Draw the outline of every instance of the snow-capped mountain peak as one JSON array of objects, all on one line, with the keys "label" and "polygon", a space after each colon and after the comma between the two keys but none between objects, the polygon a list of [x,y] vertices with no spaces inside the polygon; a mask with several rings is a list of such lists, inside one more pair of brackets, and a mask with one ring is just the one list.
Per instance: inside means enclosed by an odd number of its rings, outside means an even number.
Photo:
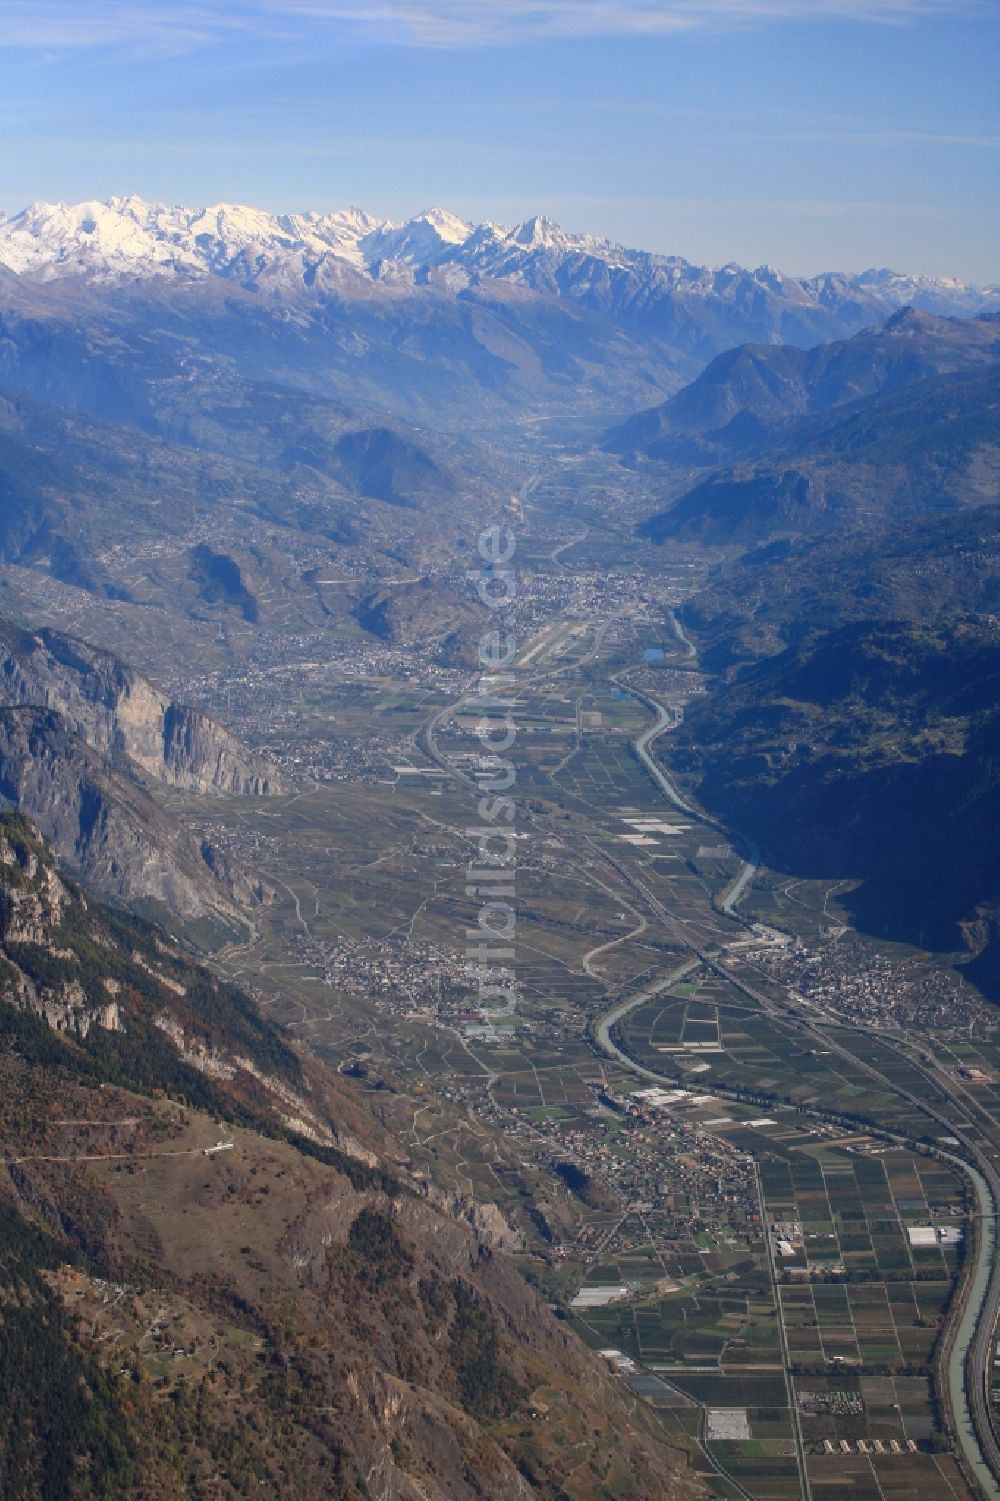
[{"label": "snow-capped mountain peak", "polygon": [[196,275],[249,274],[294,256],[314,261],[330,255],[363,269],[367,265],[358,245],[384,225],[357,208],[337,212],[278,215],[250,206],[223,202],[197,209],[148,203],[135,195],[73,205],[38,203],[0,222],[0,265],[40,280],[77,273],[104,281],[124,274],[144,276],[170,272]]},{"label": "snow-capped mountain peak", "polygon": [[437,264],[456,248],[465,244],[473,230],[473,226],[442,208],[429,208],[401,225],[384,224],[366,238],[363,249],[370,267],[390,261],[404,267],[412,267]]},{"label": "snow-capped mountain peak", "polygon": [[440,239],[446,243],[456,245],[464,243],[468,238],[474,227],[471,223],[462,219],[440,207],[431,207],[416,215],[412,223],[426,223],[434,230]]},{"label": "snow-capped mountain peak", "polygon": [[36,202],[0,224],[0,261],[18,273],[43,277],[69,272],[105,269],[120,272],[140,263],[161,265],[176,258],[171,247],[182,224],[169,222],[173,211],[150,205],[136,196],[68,205]]},{"label": "snow-capped mountain peak", "polygon": [[512,232],[510,237],[513,242],[528,247],[536,247],[540,246],[551,247],[556,246],[566,238],[563,232],[555,222],[543,215],[536,215],[517,226]]},{"label": "snow-capped mountain peak", "polygon": [[622,248],[601,237],[589,235],[580,235],[569,233],[549,217],[539,214],[519,224],[510,232],[509,243],[530,251],[547,251],[562,254],[584,253],[606,258],[615,258]]},{"label": "snow-capped mountain peak", "polygon": [[195,280],[220,277],[285,296],[316,296],[350,272],[383,283],[420,283],[433,268],[435,284],[456,291],[488,280],[512,282],[545,295],[564,298],[664,332],[700,323],[707,303],[717,303],[737,343],[741,337],[804,340],[822,336],[824,330],[878,322],[898,307],[913,303],[935,313],[967,314],[1000,307],[1000,289],[975,289],[952,278],[909,276],[883,269],[796,279],[766,265],[752,272],[732,262],[710,270],[673,257],[628,249],[600,236],[571,233],[539,213],[512,228],[488,222],[475,226],[440,206],[428,208],[402,224],[380,219],[358,208],[279,214],[250,206],[223,202],[196,209],[148,202],[135,195],[73,204],[36,203],[0,221],[0,267],[36,282],[76,276],[97,283],[165,276]]}]

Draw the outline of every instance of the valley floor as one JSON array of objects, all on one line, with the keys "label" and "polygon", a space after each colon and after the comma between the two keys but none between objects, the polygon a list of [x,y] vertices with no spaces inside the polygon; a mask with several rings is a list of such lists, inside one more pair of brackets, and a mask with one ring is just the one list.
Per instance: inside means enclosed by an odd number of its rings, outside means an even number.
[{"label": "valley floor", "polygon": [[[392,763],[374,753],[374,770],[259,803],[221,803],[205,831],[254,863],[278,894],[251,942],[222,956],[227,971],[252,987],[265,1011],[342,1072],[432,1180],[498,1205],[520,1241],[522,1268],[651,1410],[719,1497],[965,1498],[990,1488],[995,1292],[972,1277],[985,1258],[1000,1145],[1000,1031],[993,1012],[947,965],[927,954],[859,939],[838,902],[844,883],[785,878],[696,807],[668,774],[669,730],[702,684],[690,641],[661,622],[690,585],[685,565],[636,586],[621,578],[530,630],[518,653],[514,685],[516,1009],[502,1018],[481,1015],[467,972],[466,931],[475,931],[480,900],[469,883],[476,842],[474,684],[379,683],[373,697],[393,713]],[[588,576],[587,539],[578,533],[552,550],[554,567]],[[972,1333],[968,1398],[959,1358]]]}]

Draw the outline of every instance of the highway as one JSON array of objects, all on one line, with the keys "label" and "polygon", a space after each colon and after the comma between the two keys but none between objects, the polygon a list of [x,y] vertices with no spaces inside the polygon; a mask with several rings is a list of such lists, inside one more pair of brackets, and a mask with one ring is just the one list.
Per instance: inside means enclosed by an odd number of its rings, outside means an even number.
[{"label": "highway", "polygon": [[[735,908],[753,880],[760,863],[760,852],[755,843],[744,835],[735,835],[700,809],[695,809],[680,793],[661,765],[651,755],[649,747],[666,729],[677,726],[677,716],[651,696],[633,687],[625,685],[626,673],[614,680],[620,688],[654,712],[656,719],[634,742],[637,755],[652,779],[668,799],[678,810],[698,819],[702,823],[717,829],[728,838],[737,837],[747,846],[748,855],[739,874],[719,901],[719,909],[726,915],[739,920]],[[676,619],[675,626],[681,640],[689,646]]]},{"label": "highway", "polygon": [[[704,963],[767,1013],[799,1029],[818,1045],[845,1058],[886,1091],[906,1101],[955,1140],[962,1155],[950,1158],[967,1175],[976,1194],[978,1210],[973,1263],[967,1267],[954,1309],[954,1322],[946,1335],[943,1365],[955,1435],[969,1472],[984,1496],[1000,1501],[1000,1447],[989,1400],[993,1337],[1000,1312],[1000,1260],[996,1253],[996,1215],[1000,1200],[1000,1176],[993,1158],[961,1125],[971,1111],[968,1097],[957,1098],[955,1083],[942,1073],[926,1071],[905,1053],[899,1054],[955,1105],[955,1114],[946,1114],[896,1083],[836,1040],[789,997],[780,1002],[722,963],[719,951],[699,948],[683,925],[669,912],[634,867],[585,834],[582,843],[597,863],[612,867],[638,899],[639,906],[656,917],[683,948],[694,956],[654,983],[613,1004],[594,1024],[591,1035],[601,1051],[649,1082],[674,1084],[676,1080],[636,1063],[612,1040],[611,1031],[626,1015]],[[731,830],[687,801],[650,752],[650,746],[666,729],[677,724],[677,715],[650,695],[629,685],[627,671],[610,680],[650,709],[655,720],[633,740],[636,753],[654,783],[676,809],[744,844],[748,852],[741,870],[716,907],[737,922],[744,921],[736,909],[759,868],[760,853],[753,841]],[[464,698],[432,714],[417,734],[431,760],[471,790],[475,780],[460,771],[437,749],[435,730],[468,699]],[[804,1455],[798,1433],[797,1446],[804,1497],[810,1496]],[[534,812],[528,822],[544,826],[549,819]],[[600,633],[587,660],[600,649]],[[827,1024],[844,1025],[835,1017],[826,1017]]]},{"label": "highway", "polygon": [[[1000,1314],[1000,1258],[996,1254],[996,1215],[1000,1200],[1000,1177],[993,1156],[957,1124],[969,1113],[969,1100],[957,1098],[952,1080],[936,1070],[933,1075],[904,1054],[906,1062],[955,1103],[956,1115],[950,1116],[900,1086],[838,1042],[800,1012],[790,998],[782,1005],[719,962],[718,954],[697,950],[643,880],[606,851],[605,856],[659,919],[707,965],[758,1004],[762,1010],[802,1029],[815,1043],[847,1059],[871,1077],[879,1087],[899,1097],[941,1126],[957,1143],[965,1155],[951,1159],[967,1174],[976,1192],[979,1212],[974,1265],[964,1277],[957,1324],[947,1335],[949,1354],[945,1366],[956,1436],[968,1466],[985,1496],[1000,1499],[1000,1447],[989,1398],[994,1334]],[[641,761],[671,803],[703,821],[721,828],[682,798],[661,767],[650,756],[648,746],[674,720],[669,711],[649,695],[629,690],[656,714],[656,721],[633,742]],[[597,1023],[593,1034],[600,1048],[644,1077],[661,1082],[676,1081],[635,1064],[610,1038],[611,1027],[648,997],[642,992],[612,1007]],[[750,848],[750,859],[720,905],[728,914],[752,880],[759,861],[759,850],[746,836],[739,836]]]},{"label": "highway", "polygon": [[984,1464],[978,1437],[985,1422],[994,1434],[989,1403],[992,1339],[997,1312],[995,1301],[990,1304],[990,1276],[997,1263],[996,1199],[983,1175],[977,1169],[945,1153],[972,1181],[977,1203],[976,1231],[978,1239],[976,1260],[961,1305],[960,1317],[950,1339],[947,1354],[947,1373],[957,1437],[983,1491],[990,1496],[1000,1495],[995,1474]]}]

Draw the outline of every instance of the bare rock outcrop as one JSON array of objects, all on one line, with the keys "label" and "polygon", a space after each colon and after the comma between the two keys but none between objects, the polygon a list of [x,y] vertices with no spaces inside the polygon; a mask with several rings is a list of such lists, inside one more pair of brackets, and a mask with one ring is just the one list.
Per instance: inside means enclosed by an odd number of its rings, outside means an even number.
[{"label": "bare rock outcrop", "polygon": [[210,868],[201,850],[175,819],[158,807],[141,785],[124,771],[116,772],[52,711],[32,708],[0,709],[0,800],[30,817],[68,868],[104,896],[130,904],[154,902],[187,920],[209,919],[234,929],[244,925],[234,898]]},{"label": "bare rock outcrop", "polygon": [[178,705],[135,670],[112,655],[50,628],[32,634],[0,619],[0,705],[52,709],[60,714],[67,728],[87,743],[95,752],[113,761],[126,761],[152,779],[174,787],[206,793],[266,796],[282,790],[280,776],[265,759],[248,750],[227,730],[202,711]]}]

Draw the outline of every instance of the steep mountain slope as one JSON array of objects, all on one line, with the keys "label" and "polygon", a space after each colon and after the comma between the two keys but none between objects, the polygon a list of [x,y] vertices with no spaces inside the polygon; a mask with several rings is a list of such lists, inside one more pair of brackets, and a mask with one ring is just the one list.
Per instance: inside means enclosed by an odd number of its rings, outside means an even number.
[{"label": "steep mountain slope", "polygon": [[[907,313],[853,340],[811,352],[736,350],[655,417],[668,447],[685,432],[703,458],[713,444],[763,452],[761,458],[712,473],[638,530],[653,541],[692,540],[729,549],[681,613],[705,667],[715,674],[675,735],[670,758],[711,811],[754,838],[778,870],[860,883],[848,900],[862,926],[873,933],[958,953],[982,988],[1000,997],[1000,872],[989,835],[998,813],[996,705],[1000,651],[995,622],[1000,584],[1000,364],[986,362],[1000,347],[990,320],[957,324]],[[857,386],[876,394],[847,399]]]},{"label": "steep mountain slope", "polygon": [[[374,427],[343,435],[336,444],[332,456],[334,472],[358,494],[391,504],[411,507],[444,495],[454,496],[457,489],[454,479],[437,465],[419,446],[385,427]],[[315,457],[308,449],[305,456],[307,462]]]},{"label": "steep mountain slope", "polygon": [[36,822],[67,867],[111,899],[231,931],[245,929],[245,918],[237,899],[252,900],[252,886],[211,848],[198,846],[175,819],[160,808],[134,778],[113,768],[67,727],[58,714],[49,710],[24,707],[0,709],[0,801],[26,814]]},{"label": "steep mountain slope", "polygon": [[[39,493],[85,492],[93,474],[114,493],[172,480],[188,504],[236,492],[245,506],[294,521],[297,511],[322,499],[332,512],[365,519],[357,502],[369,497],[417,507],[443,508],[454,499],[459,486],[445,455],[456,448],[397,424],[388,427],[383,420],[322,397],[216,373],[186,373],[175,362],[168,343],[161,363],[144,370],[130,366],[127,351],[117,350],[128,379],[133,409],[112,415],[108,421],[82,419],[73,408],[91,405],[86,395],[61,405],[11,390],[0,393],[0,493],[24,507]],[[55,350],[42,361],[46,382],[60,367],[61,351]],[[460,457],[472,470],[484,456],[466,451]],[[30,524],[30,513],[14,536],[25,536]],[[99,392],[92,403],[99,408],[105,399]]]},{"label": "steep mountain slope", "polygon": [[197,792],[265,796],[282,789],[276,769],[248,750],[206,714],[176,704],[128,665],[84,642],[46,628],[32,635],[0,617],[0,703],[9,707],[34,706],[57,711],[68,730],[85,741],[98,754],[120,763],[124,761],[159,782]]},{"label": "steep mountain slope", "polygon": [[904,520],[995,501],[1000,473],[1000,365],[988,365],[982,372],[933,378],[839,408],[827,417],[803,420],[794,429],[794,441],[765,460],[715,472],[639,528],[639,534],[658,542],[677,538],[716,545],[749,545],[774,537],[842,532],[851,527],[875,536]]},{"label": "steep mountain slope", "polygon": [[0,1145],[0,1486],[10,1501],[80,1501],[93,1496],[238,1497],[295,1493],[306,1501],[528,1501],[528,1497],[649,1501],[699,1494],[641,1407],[558,1323],[485,1236],[436,1207],[399,1152],[338,1080],[287,1044],[241,994],[190,962],[159,930],[108,911],[61,880],[32,829],[10,818],[0,820]]},{"label": "steep mountain slope", "polygon": [[803,876],[861,880],[860,889],[847,899],[862,926],[881,935],[934,948],[964,952],[973,977],[1000,1000],[1000,860],[994,835],[1000,813],[1000,784],[996,775],[1000,746],[1000,633],[994,620],[971,618],[933,626],[904,622],[864,622],[805,638],[788,651],[747,669],[694,704],[678,733],[675,766],[694,776],[703,802],[760,843],[770,863]]},{"label": "steep mountain slope", "polygon": [[795,418],[824,412],[866,396],[874,396],[927,378],[978,368],[1000,359],[1000,318],[941,319],[909,307],[893,315],[883,326],[862,331],[850,339],[803,350],[794,346],[742,345],[715,358],[696,380],[665,403],[631,419],[608,434],[605,445],[612,451],[709,464],[743,453],[758,453],[779,441]]},{"label": "steep mountain slope", "polygon": [[36,820],[66,865],[113,900],[175,914],[181,921],[240,931],[246,926],[242,906],[266,894],[212,847],[194,842],[172,815],[160,808],[145,789],[155,783],[198,793],[265,796],[284,790],[281,778],[265,759],[252,753],[205,713],[178,705],[125,663],[79,640],[49,629],[31,634],[0,617],[0,797]]}]

